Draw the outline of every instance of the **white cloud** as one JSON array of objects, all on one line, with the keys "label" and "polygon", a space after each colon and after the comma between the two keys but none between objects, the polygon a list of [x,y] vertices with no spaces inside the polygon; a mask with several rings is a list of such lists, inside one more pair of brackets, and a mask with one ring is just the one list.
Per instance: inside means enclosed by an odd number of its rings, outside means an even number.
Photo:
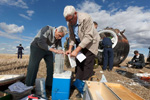
[{"label": "white cloud", "polygon": [[9,34],[5,32],[0,31],[0,37],[4,37],[9,39],[13,39],[23,41],[29,41],[29,42],[33,39],[29,39],[32,37],[24,38],[23,38],[17,35],[11,34]]},{"label": "white cloud", "polygon": [[93,2],[85,1],[84,3],[76,5],[78,6],[77,11],[91,13],[96,12],[100,12],[99,11],[101,8],[101,6],[97,4],[96,4]]},{"label": "white cloud", "polygon": [[[131,6],[127,7],[128,8],[124,10],[116,8],[109,10],[109,11],[101,9],[101,5],[99,5],[93,2],[86,1],[81,4],[78,5],[77,11],[82,12],[86,12],[92,16],[94,22],[95,21],[99,24],[98,29],[103,29],[107,27],[107,26],[110,27],[117,28],[121,30],[125,29],[126,30],[124,34],[128,39],[131,47],[133,47],[130,49],[142,48],[146,48],[149,46],[150,40],[150,13],[149,11],[144,9],[144,7]],[[109,6],[113,8],[114,7],[113,4],[109,5]]]},{"label": "white cloud", "polygon": [[40,0],[31,0],[32,3],[33,1],[33,3],[38,1]]},{"label": "white cloud", "polygon": [[114,4],[116,3],[111,3],[107,6],[110,8],[110,7],[114,7]]},{"label": "white cloud", "polygon": [[[0,5],[6,5],[18,7],[25,9],[28,9],[29,8],[26,3],[22,0],[0,0]],[[26,11],[27,15],[23,14],[20,14],[18,15],[26,19],[31,20],[31,18],[30,18],[34,13],[34,11],[32,10],[28,10]],[[33,0],[30,2],[34,2],[38,0]]]},{"label": "white cloud", "polygon": [[33,37],[23,36],[22,36],[24,39],[33,40]]},{"label": "white cloud", "polygon": [[[24,9],[28,9],[29,7],[27,5],[23,0],[0,0],[0,5],[9,5],[9,6],[16,6],[16,7],[19,7]],[[34,14],[34,11],[33,10],[27,10],[27,15],[24,14],[19,14],[19,16],[20,16],[26,19],[31,20],[31,18],[30,17]],[[34,2],[38,0],[33,0],[31,2]],[[28,16],[27,16],[28,15]]]},{"label": "white cloud", "polygon": [[0,31],[0,37],[5,37],[10,39],[14,39],[23,40],[21,39],[17,36],[10,34],[9,34],[5,32]]},{"label": "white cloud", "polygon": [[21,38],[21,37],[17,35],[11,34],[4,32],[0,31],[0,37],[5,37],[6,38],[18,40],[23,41],[29,41],[30,42],[32,40],[31,37],[26,38],[28,37],[25,38]]},{"label": "white cloud", "polygon": [[5,37],[6,38],[19,40],[24,41],[30,41],[33,39],[30,37],[23,36],[21,37],[16,34],[13,33],[22,33],[24,29],[24,28],[23,24],[22,26],[19,26],[15,24],[7,24],[3,22],[1,23],[0,24],[0,29],[3,29],[1,30],[0,31],[0,37]]},{"label": "white cloud", "polygon": [[7,26],[7,24],[3,22],[1,23],[0,24],[0,28],[6,32],[9,33],[22,33],[23,29],[24,31],[24,26],[23,25],[21,26],[20,27],[14,24],[8,24]]},{"label": "white cloud", "polygon": [[31,20],[31,16],[35,13],[34,12],[33,10],[27,10],[27,15],[21,14],[18,15],[26,19]]},{"label": "white cloud", "polygon": [[21,44],[21,41],[16,41],[13,43]]},{"label": "white cloud", "polygon": [[[11,48],[9,48],[13,46],[7,43],[0,43],[1,46],[2,45],[2,46],[0,48],[0,53],[8,53],[9,51],[10,50],[14,50]],[[6,45],[3,45],[1,44],[5,44]]]},{"label": "white cloud", "polygon": [[34,15],[34,11],[32,10],[27,10],[27,12],[28,16],[32,16],[33,13]]},{"label": "white cloud", "polygon": [[5,50],[5,48],[0,48],[0,52],[1,51]]},{"label": "white cloud", "polygon": [[[4,44],[6,45],[1,46],[0,49],[0,53],[10,54],[14,54],[18,52],[16,51],[19,49],[15,48],[20,44],[16,43],[14,42],[16,41],[9,43],[0,43],[0,45]],[[27,46],[23,46],[27,44],[25,43],[21,43],[24,48],[23,53],[25,54],[29,54],[30,52],[30,48],[29,43]]]},{"label": "white cloud", "polygon": [[105,1],[106,0],[102,0],[103,4]]},{"label": "white cloud", "polygon": [[30,49],[30,46],[26,46],[25,49]]},{"label": "white cloud", "polygon": [[20,16],[26,19],[31,20],[31,18],[23,14],[19,14]]},{"label": "white cloud", "polygon": [[30,52],[30,46],[26,46],[25,48],[24,46],[24,54],[29,54]]},{"label": "white cloud", "polygon": [[26,9],[28,9],[28,7],[26,3],[24,2],[22,1],[24,0],[0,0],[0,5],[7,5],[14,6]]}]

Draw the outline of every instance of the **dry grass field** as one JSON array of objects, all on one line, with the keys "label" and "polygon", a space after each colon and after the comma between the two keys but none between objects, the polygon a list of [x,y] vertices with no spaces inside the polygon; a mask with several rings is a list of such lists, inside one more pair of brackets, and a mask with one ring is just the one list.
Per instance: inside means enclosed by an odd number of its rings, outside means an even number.
[{"label": "dry grass field", "polygon": [[[129,89],[133,92],[140,96],[146,100],[150,100],[150,86],[144,86],[146,85],[144,84],[140,84],[139,81],[133,79],[133,77],[134,73],[138,73],[141,69],[144,72],[150,73],[150,65],[146,65],[146,67],[142,69],[127,68],[123,67],[114,67],[113,71],[111,72],[106,71],[103,73],[100,73],[101,69],[101,66],[100,66],[96,69],[94,69],[96,77],[97,76],[100,80],[102,75],[103,74],[104,74],[108,82],[117,83],[121,84]],[[15,54],[0,54],[0,75],[9,74],[26,74],[27,70],[28,62],[29,60],[29,56],[24,54],[22,59],[17,59],[17,55]],[[45,78],[46,76],[46,66],[43,60],[42,60],[40,64],[39,70],[38,73],[37,78]],[[81,99],[76,99],[75,96],[77,94],[77,90],[76,89],[73,91],[71,91],[70,99],[73,100],[83,100]],[[126,63],[132,58],[128,58],[119,66],[126,66]],[[119,71],[125,71],[125,74],[119,73],[116,72]],[[65,68],[65,70],[72,70],[70,71],[74,72],[74,69],[69,69]],[[50,97],[50,93],[48,91],[47,95],[49,99]],[[148,84],[150,85],[150,83]]]}]

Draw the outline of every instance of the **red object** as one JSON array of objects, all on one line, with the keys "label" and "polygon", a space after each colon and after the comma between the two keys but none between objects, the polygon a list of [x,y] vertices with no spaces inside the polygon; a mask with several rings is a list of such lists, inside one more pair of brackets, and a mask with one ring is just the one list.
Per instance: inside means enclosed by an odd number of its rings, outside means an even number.
[{"label": "red object", "polygon": [[37,99],[38,100],[40,98],[38,97],[33,95],[29,95],[28,98],[31,99]]},{"label": "red object", "polygon": [[144,77],[144,76],[140,78],[141,80],[150,81],[150,77]]}]

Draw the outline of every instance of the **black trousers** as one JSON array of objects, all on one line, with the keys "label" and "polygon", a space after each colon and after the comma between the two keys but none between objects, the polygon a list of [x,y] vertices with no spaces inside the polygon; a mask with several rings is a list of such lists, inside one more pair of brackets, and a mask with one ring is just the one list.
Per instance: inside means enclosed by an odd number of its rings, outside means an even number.
[{"label": "black trousers", "polygon": [[21,58],[22,58],[22,52],[18,52],[18,59]]},{"label": "black trousers", "polygon": [[53,72],[53,60],[54,62],[53,57],[53,53],[51,51],[47,51],[40,48],[36,47],[32,45],[30,47],[30,55],[29,64],[27,70],[27,74],[25,84],[28,86],[33,86],[35,82],[37,75],[39,67],[40,62],[43,58],[46,64],[47,71],[46,84],[48,86],[52,86]]},{"label": "black trousers", "polygon": [[82,52],[86,57],[86,58],[81,64],[76,58],[76,61],[77,65],[75,69],[76,79],[84,80],[88,80],[94,73],[93,70],[94,64],[95,56],[92,52],[85,48],[81,50],[81,54]]}]

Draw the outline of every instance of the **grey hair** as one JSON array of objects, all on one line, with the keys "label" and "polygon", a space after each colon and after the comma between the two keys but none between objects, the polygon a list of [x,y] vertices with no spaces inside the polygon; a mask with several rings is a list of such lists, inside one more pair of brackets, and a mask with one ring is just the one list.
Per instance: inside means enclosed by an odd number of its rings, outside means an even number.
[{"label": "grey hair", "polygon": [[74,7],[70,5],[68,7],[67,5],[64,9],[64,13],[63,14],[65,18],[69,15],[73,15],[76,11]]},{"label": "grey hair", "polygon": [[68,32],[66,27],[64,26],[60,26],[56,28],[57,30],[57,32],[62,32],[64,35],[65,36]]}]

